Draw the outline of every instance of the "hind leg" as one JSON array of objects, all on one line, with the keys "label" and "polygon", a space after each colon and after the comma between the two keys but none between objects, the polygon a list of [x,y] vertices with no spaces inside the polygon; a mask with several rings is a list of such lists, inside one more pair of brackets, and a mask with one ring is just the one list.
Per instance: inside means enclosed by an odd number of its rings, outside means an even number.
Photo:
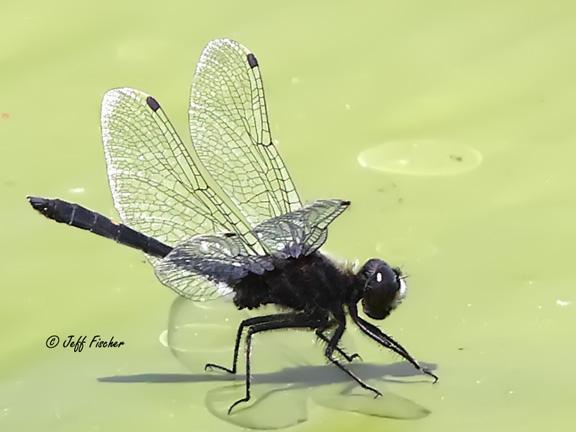
[{"label": "hind leg", "polygon": [[255,334],[267,331],[292,328],[308,328],[315,329],[321,327],[325,322],[323,319],[309,316],[308,314],[298,313],[292,314],[282,314],[282,319],[275,321],[270,321],[253,324],[248,328],[246,339],[246,361],[245,388],[246,390],[245,397],[238,400],[231,405],[227,413],[230,414],[235,406],[241,403],[249,401],[251,397],[250,389],[251,385],[251,354],[252,338]]},{"label": "hind leg", "polygon": [[250,318],[243,320],[238,327],[235,342],[232,366],[232,368],[228,368],[217,364],[209,363],[205,365],[205,370],[218,369],[235,375],[237,371],[237,363],[240,343],[244,329],[253,325],[282,320],[293,315],[294,314],[275,314],[273,315],[269,315]]}]

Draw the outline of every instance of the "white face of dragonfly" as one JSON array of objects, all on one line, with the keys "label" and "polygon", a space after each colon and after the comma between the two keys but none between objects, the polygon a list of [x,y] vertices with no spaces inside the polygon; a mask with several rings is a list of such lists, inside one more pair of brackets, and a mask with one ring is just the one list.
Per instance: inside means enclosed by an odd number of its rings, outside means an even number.
[{"label": "white face of dragonfly", "polygon": [[396,307],[402,302],[406,295],[407,291],[407,285],[404,278],[402,277],[398,277],[399,283],[399,288],[398,292],[397,292],[393,302],[393,307],[395,308]]}]

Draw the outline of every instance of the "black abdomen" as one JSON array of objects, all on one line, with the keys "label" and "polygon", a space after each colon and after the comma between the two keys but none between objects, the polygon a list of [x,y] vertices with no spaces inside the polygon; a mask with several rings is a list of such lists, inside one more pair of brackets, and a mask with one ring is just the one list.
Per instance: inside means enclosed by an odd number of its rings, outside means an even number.
[{"label": "black abdomen", "polygon": [[71,203],[57,199],[50,199],[38,197],[28,197],[29,202],[34,208],[45,216],[60,223],[65,223],[78,228],[86,230],[142,251],[150,255],[162,258],[166,256],[173,248],[151,237],[145,235],[122,224],[117,224],[113,222],[108,218],[98,213],[85,208],[77,204]]}]

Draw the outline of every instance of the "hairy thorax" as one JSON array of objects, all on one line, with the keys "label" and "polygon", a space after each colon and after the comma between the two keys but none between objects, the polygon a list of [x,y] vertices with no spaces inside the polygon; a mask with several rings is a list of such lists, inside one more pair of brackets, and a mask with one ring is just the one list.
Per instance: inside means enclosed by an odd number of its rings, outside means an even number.
[{"label": "hairy thorax", "polygon": [[237,283],[232,287],[235,291],[234,302],[239,309],[247,308],[252,309],[266,304],[273,303],[281,307],[299,311],[332,311],[341,307],[342,303],[348,301],[354,276],[348,269],[342,268],[324,255],[317,252],[310,255],[296,258],[279,259],[274,262],[275,269],[260,275],[250,274]]}]

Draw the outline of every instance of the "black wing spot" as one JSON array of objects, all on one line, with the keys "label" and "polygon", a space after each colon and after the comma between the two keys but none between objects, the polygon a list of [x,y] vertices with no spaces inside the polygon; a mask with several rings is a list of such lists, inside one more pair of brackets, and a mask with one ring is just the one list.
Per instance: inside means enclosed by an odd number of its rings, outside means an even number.
[{"label": "black wing spot", "polygon": [[160,109],[160,105],[152,96],[148,96],[146,99],[146,102],[149,107],[155,112],[159,110]]},{"label": "black wing spot", "polygon": [[247,60],[249,65],[252,69],[258,66],[258,62],[254,54],[251,53],[247,55]]}]

